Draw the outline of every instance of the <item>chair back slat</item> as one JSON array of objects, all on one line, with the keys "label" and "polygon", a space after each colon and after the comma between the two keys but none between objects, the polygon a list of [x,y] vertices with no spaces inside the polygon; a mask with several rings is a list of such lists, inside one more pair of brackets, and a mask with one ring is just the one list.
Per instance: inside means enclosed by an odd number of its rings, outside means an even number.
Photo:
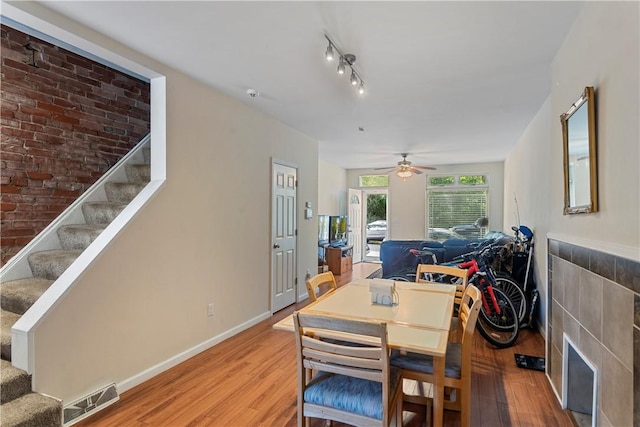
[{"label": "chair back slat", "polygon": [[[317,300],[321,295],[325,295],[336,290],[337,286],[334,275],[331,271],[328,271],[323,273],[318,274],[306,280],[306,285],[310,301],[313,302]],[[322,293],[321,287],[327,287],[326,291]],[[315,289],[318,288],[319,292],[317,295]]]}]

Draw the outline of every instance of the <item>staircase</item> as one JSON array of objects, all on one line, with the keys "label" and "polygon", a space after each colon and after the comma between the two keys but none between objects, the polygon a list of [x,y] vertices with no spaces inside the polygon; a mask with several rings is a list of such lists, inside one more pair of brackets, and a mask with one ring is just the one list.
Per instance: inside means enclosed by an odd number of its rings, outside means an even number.
[{"label": "staircase", "polygon": [[70,213],[68,217],[83,218],[83,223],[61,225],[48,233],[57,235],[56,248],[29,252],[27,258],[31,276],[0,282],[1,329],[0,392],[1,396],[0,409],[0,427],[40,427],[61,426],[63,421],[62,412],[62,403],[55,399],[32,392],[31,376],[26,372],[11,365],[11,329],[14,324],[97,237],[107,226],[147,184],[150,180],[150,157],[148,145],[142,151],[143,164],[132,160],[122,165],[126,170],[126,180],[101,182],[96,183],[100,188],[92,188],[87,191],[105,195],[104,200],[97,200],[95,196],[78,205],[75,209],[81,209],[82,215]]}]

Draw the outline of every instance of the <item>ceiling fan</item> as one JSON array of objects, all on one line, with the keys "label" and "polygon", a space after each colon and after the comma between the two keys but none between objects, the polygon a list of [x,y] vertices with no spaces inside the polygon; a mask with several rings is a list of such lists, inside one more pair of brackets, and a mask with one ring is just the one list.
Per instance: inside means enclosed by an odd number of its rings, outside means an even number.
[{"label": "ceiling fan", "polygon": [[404,179],[408,178],[414,174],[421,174],[424,172],[421,170],[436,170],[436,167],[424,166],[412,166],[412,162],[407,160],[408,153],[401,153],[403,160],[397,162],[397,167],[375,168],[375,170],[388,170],[389,172],[396,169],[396,174],[400,177]]}]

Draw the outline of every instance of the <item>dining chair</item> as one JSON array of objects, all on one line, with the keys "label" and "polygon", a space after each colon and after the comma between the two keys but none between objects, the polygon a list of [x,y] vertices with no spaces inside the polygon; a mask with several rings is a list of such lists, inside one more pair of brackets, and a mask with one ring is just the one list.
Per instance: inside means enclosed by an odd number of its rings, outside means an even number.
[{"label": "dining chair", "polygon": [[[331,271],[329,271],[322,273],[318,274],[306,280],[306,285],[310,302],[315,302],[321,295],[325,295],[336,290],[337,286],[334,275]],[[320,289],[321,285],[328,285],[326,290],[324,292]],[[318,294],[316,294],[316,288],[318,288]]]},{"label": "dining chair", "polygon": [[[454,298],[454,315],[452,319],[450,339],[455,339],[457,334],[458,314],[459,308],[468,282],[468,270],[456,267],[433,264],[418,264],[416,272],[416,282],[439,282],[439,279],[446,277],[448,281],[445,283],[450,283],[448,275],[449,276],[461,279],[456,282],[456,290]],[[424,275],[432,280],[426,279]]]},{"label": "dining chair", "polygon": [[[445,374],[444,387],[449,387],[455,389],[455,401],[445,400],[444,408],[456,410],[461,412],[461,426],[470,427],[471,387],[471,356],[475,328],[482,301],[480,292],[475,286],[470,284],[467,288],[460,306],[459,317],[458,340],[454,342],[448,342],[445,360]],[[403,378],[433,384],[433,360],[431,356],[409,352],[401,352],[394,349],[391,359],[391,365],[401,368]],[[430,404],[427,400],[427,413],[429,410]],[[413,400],[406,398],[412,396],[403,396],[407,400]]]},{"label": "dining chair", "polygon": [[[401,368],[390,367],[390,352],[387,342],[387,323],[308,314],[294,312],[293,317],[296,334],[298,397],[297,415],[298,427],[309,426],[310,422],[309,418],[318,418],[360,426],[388,426],[394,417],[396,425],[401,424],[402,416],[402,385]],[[342,341],[348,340],[358,345],[343,345],[325,340],[337,337]]]}]

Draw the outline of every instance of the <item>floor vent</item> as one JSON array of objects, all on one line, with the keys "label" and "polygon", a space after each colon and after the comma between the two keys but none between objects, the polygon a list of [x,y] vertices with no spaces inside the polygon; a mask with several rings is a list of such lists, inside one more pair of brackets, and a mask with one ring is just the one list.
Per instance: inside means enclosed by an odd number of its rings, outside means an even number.
[{"label": "floor vent", "polygon": [[118,401],[119,397],[115,384],[111,384],[95,392],[68,405],[65,405],[63,409],[63,422],[65,427],[69,426]]}]

